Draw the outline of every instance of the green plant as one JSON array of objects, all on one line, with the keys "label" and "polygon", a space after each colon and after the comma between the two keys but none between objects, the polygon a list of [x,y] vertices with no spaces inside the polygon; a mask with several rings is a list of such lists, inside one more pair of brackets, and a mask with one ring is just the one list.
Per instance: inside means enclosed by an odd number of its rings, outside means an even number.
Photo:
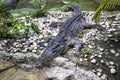
[{"label": "green plant", "polygon": [[[29,17],[25,17],[25,22],[20,22],[16,21],[16,19],[9,13],[11,12],[9,12],[5,9],[4,5],[1,5],[0,8],[0,37],[4,37],[2,38],[7,37],[13,37],[13,35],[16,35],[20,37],[28,37],[30,32],[30,28],[31,29],[37,34],[39,34],[39,30],[38,26],[37,26],[33,23],[30,21]],[[22,30],[25,32],[20,32]]]},{"label": "green plant", "polygon": [[120,0],[101,0],[100,4],[95,13],[92,20],[95,20],[95,22],[99,22],[100,19],[99,19],[101,11],[105,11],[116,10],[120,10],[119,6],[120,8]]},{"label": "green plant", "polygon": [[33,14],[32,16],[35,17],[43,16],[47,11],[47,5],[48,1],[46,0],[33,0],[29,3],[34,3],[32,4],[36,5],[37,9],[36,10]]},{"label": "green plant", "polygon": [[84,47],[81,51],[81,55],[86,54],[91,54],[93,52],[88,48]]},{"label": "green plant", "polygon": [[[30,29],[32,29],[35,33],[39,34],[40,33],[39,30],[38,26],[37,26],[33,23],[30,21],[29,17],[25,17],[25,22],[15,22],[14,26],[13,26],[9,32],[11,33],[9,34],[16,34],[22,37],[29,37]],[[22,31],[22,32],[19,31],[23,30]]]}]

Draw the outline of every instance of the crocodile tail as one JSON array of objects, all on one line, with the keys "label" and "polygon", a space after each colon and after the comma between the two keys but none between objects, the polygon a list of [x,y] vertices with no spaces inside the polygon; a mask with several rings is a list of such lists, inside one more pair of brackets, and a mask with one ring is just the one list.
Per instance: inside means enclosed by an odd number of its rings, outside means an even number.
[{"label": "crocodile tail", "polygon": [[76,15],[82,15],[82,13],[78,6],[76,6],[78,5],[74,3],[72,4],[63,11],[67,12],[68,11],[72,11],[76,13]]}]

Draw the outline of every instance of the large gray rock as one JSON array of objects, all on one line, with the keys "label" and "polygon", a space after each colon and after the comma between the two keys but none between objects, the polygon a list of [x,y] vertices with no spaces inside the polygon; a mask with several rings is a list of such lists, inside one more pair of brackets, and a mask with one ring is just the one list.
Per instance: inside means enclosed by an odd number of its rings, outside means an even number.
[{"label": "large gray rock", "polygon": [[91,71],[88,71],[80,67],[76,67],[76,64],[72,62],[65,58],[61,57],[57,57],[52,64],[54,66],[49,67],[45,67],[45,71],[49,79],[50,78],[57,80],[102,80],[100,78]]}]

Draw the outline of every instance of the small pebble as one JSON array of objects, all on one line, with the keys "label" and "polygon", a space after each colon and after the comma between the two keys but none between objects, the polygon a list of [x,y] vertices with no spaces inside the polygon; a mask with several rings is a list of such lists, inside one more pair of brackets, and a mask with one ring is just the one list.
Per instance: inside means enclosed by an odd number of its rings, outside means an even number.
[{"label": "small pebble", "polygon": [[99,58],[103,57],[101,56],[103,55],[98,55]]},{"label": "small pebble", "polygon": [[101,72],[97,72],[97,75],[100,76],[103,74]]},{"label": "small pebble", "polygon": [[21,51],[25,53],[26,51],[27,53],[27,49],[25,49]]},{"label": "small pebble", "polygon": [[83,59],[86,61],[89,59],[87,58]]},{"label": "small pebble", "polygon": [[102,53],[104,52],[99,52],[100,55],[104,54]]},{"label": "small pebble", "polygon": [[104,51],[104,49],[102,48],[100,48],[100,51]]},{"label": "small pebble", "polygon": [[102,73],[102,69],[96,69],[98,72]]},{"label": "small pebble", "polygon": [[94,54],[95,57],[99,56],[97,55],[99,54]]},{"label": "small pebble", "polygon": [[92,59],[91,62],[91,63],[95,64],[96,63],[96,59]]},{"label": "small pebble", "polygon": [[96,70],[93,69],[92,72],[96,73]]},{"label": "small pebble", "polygon": [[108,37],[112,37],[112,35],[108,35]]},{"label": "small pebble", "polygon": [[115,50],[111,49],[110,51],[111,53],[115,53]]},{"label": "small pebble", "polygon": [[104,60],[100,60],[101,63],[104,63]]},{"label": "small pebble", "polygon": [[116,69],[112,68],[110,70],[111,75],[112,74],[116,74]]},{"label": "small pebble", "polygon": [[37,50],[32,50],[33,53],[37,52],[35,51]]},{"label": "small pebble", "polygon": [[85,54],[85,56],[84,54],[85,58],[89,56]]},{"label": "small pebble", "polygon": [[90,59],[92,59],[96,56],[91,55],[93,56],[90,56]]},{"label": "small pebble", "polygon": [[44,46],[46,47],[48,44],[49,43],[45,43]]},{"label": "small pebble", "polygon": [[90,45],[88,45],[88,48],[94,48]]},{"label": "small pebble", "polygon": [[9,41],[5,40],[2,42],[6,43]]},{"label": "small pebble", "polygon": [[115,68],[115,66],[108,66],[108,68]]},{"label": "small pebble", "polygon": [[79,59],[82,63],[83,59],[82,58]]},{"label": "small pebble", "polygon": [[110,65],[114,65],[114,62],[110,61],[109,63]]},{"label": "small pebble", "polygon": [[118,53],[116,53],[115,55],[117,58],[120,54]]},{"label": "small pebble", "polygon": [[104,73],[101,77],[102,80],[108,80],[106,79],[107,77]]}]

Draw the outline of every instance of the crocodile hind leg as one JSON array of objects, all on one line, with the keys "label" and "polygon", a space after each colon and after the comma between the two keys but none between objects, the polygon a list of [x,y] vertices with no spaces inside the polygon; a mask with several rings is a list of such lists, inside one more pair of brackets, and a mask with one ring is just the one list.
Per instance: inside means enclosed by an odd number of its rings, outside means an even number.
[{"label": "crocodile hind leg", "polygon": [[100,31],[104,31],[105,29],[105,28],[98,24],[92,24],[86,23],[82,26],[84,26],[84,29],[98,29]]}]

